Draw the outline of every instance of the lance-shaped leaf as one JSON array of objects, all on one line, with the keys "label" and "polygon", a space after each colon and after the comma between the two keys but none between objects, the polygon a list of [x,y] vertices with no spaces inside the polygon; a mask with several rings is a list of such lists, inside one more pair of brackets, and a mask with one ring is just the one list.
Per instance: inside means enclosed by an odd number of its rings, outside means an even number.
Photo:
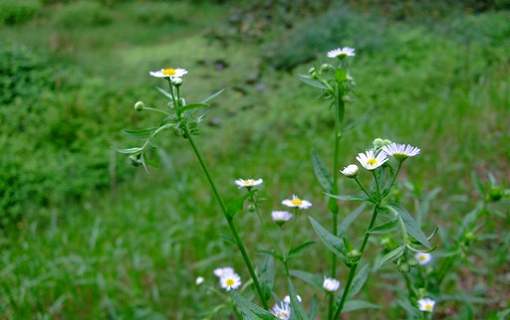
[{"label": "lance-shaped leaf", "polygon": [[290,276],[288,279],[289,297],[290,295],[292,314],[293,314],[292,319],[299,320],[309,320],[308,316],[302,304],[298,301],[297,297],[297,293],[294,286],[291,281]]},{"label": "lance-shaped leaf", "polygon": [[406,246],[401,246],[389,252],[380,258],[376,260],[374,264],[373,271],[376,271],[382,267],[386,262],[391,261],[398,258],[404,253],[405,247]]},{"label": "lance-shaped leaf", "polygon": [[232,299],[240,312],[243,316],[243,319],[254,320],[276,320],[277,318],[269,312],[248,300],[236,292],[235,291],[231,293]]},{"label": "lance-shaped leaf", "polygon": [[328,193],[326,195],[329,197],[334,198],[338,200],[345,201],[365,201],[370,200],[369,198],[364,195],[336,195]]},{"label": "lance-shaped leaf", "polygon": [[398,224],[398,219],[396,218],[389,221],[383,223],[379,225],[375,226],[368,231],[372,234],[381,234],[386,233],[394,229]]},{"label": "lance-shaped leaf", "polygon": [[421,229],[417,221],[406,211],[400,208],[393,206],[387,206],[390,210],[397,213],[405,224],[408,234],[410,235],[427,248],[432,247],[426,236]]},{"label": "lance-shaped leaf", "polygon": [[328,170],[320,158],[316,150],[312,150],[312,163],[315,175],[318,181],[323,189],[326,193],[331,193],[332,191],[333,185],[331,176]]},{"label": "lance-shaped leaf", "polygon": [[359,206],[345,217],[342,221],[339,227],[339,233],[342,234],[346,232],[348,228],[358,217],[364,210],[367,204],[363,204]]},{"label": "lance-shaped leaf", "polygon": [[221,94],[226,89],[222,89],[212,94],[200,102],[203,104],[207,104],[207,103],[215,98]]},{"label": "lance-shaped leaf", "polygon": [[343,259],[345,252],[344,244],[341,238],[334,235],[327,230],[323,227],[315,220],[310,216],[309,219],[315,232],[319,237],[319,238],[328,249]]},{"label": "lance-shaped leaf", "polygon": [[140,129],[124,129],[123,132],[127,135],[132,137],[141,138],[145,138],[150,136],[158,127],[150,127],[152,128]]},{"label": "lance-shaped leaf", "polygon": [[344,309],[343,307],[342,313],[345,313],[363,309],[375,309],[379,308],[379,306],[366,301],[360,300],[350,300],[345,303]]},{"label": "lance-shaped leaf", "polygon": [[321,82],[317,80],[312,79],[308,76],[303,75],[299,75],[299,79],[306,84],[313,87],[324,90],[327,89],[329,88]]},{"label": "lance-shaped leaf", "polygon": [[173,98],[171,94],[172,93],[170,93],[167,91],[159,87],[157,87],[158,91],[162,93],[165,96],[171,100],[173,100]]},{"label": "lance-shaped leaf", "polygon": [[144,149],[141,147],[135,147],[133,148],[118,149],[117,151],[120,153],[127,154],[133,154],[141,152]]},{"label": "lance-shaped leaf", "polygon": [[349,292],[349,296],[353,297],[354,296],[362,289],[368,278],[369,270],[369,265],[365,264],[358,272],[354,278],[351,286],[351,290]]},{"label": "lance-shaped leaf", "polygon": [[300,254],[303,250],[312,245],[316,242],[313,241],[305,241],[305,242],[297,246],[296,246],[289,250],[288,255],[287,253],[288,258],[291,258],[296,256]]},{"label": "lance-shaped leaf", "polygon": [[185,105],[182,109],[184,111],[189,111],[194,110],[201,109],[209,107],[209,105],[204,103],[192,103],[194,104],[189,104]]},{"label": "lance-shaped leaf", "polygon": [[263,290],[264,298],[266,301],[270,299],[272,294],[274,284],[275,274],[275,267],[274,258],[270,255],[266,255],[264,258],[262,263],[259,269],[259,279]]},{"label": "lance-shaped leaf", "polygon": [[317,318],[319,311],[319,303],[316,295],[315,294],[312,298],[308,314],[309,319],[317,319]]},{"label": "lance-shaped leaf", "polygon": [[293,276],[303,281],[308,284],[317,289],[322,290],[322,285],[323,277],[319,275],[299,270],[291,270],[290,273]]}]

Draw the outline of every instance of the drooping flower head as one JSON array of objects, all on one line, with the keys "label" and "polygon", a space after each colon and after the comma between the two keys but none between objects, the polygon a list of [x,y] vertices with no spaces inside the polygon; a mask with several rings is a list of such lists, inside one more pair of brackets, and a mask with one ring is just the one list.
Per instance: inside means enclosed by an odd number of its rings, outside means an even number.
[{"label": "drooping flower head", "polygon": [[186,75],[189,72],[185,69],[181,68],[163,68],[163,69],[152,71],[149,74],[154,77],[161,78],[179,79],[183,79],[181,78]]},{"label": "drooping flower head", "polygon": [[281,320],[286,320],[290,319],[291,313],[291,309],[289,303],[283,302],[282,300],[282,302],[275,304],[272,309],[271,312],[275,317]]},{"label": "drooping flower head", "polygon": [[239,188],[250,188],[258,186],[262,184],[263,183],[263,179],[237,179],[236,178],[235,183]]},{"label": "drooping flower head", "polygon": [[355,56],[355,49],[353,48],[348,47],[344,47],[342,48],[337,48],[332,50],[327,53],[327,56],[330,58],[335,58],[339,57],[341,58],[346,57],[350,57]]},{"label": "drooping flower head", "polygon": [[390,144],[382,147],[382,149],[388,156],[392,156],[396,158],[398,160],[403,160],[409,157],[413,157],[418,155],[419,154],[421,150],[419,148],[409,145],[393,143]]},{"label": "drooping flower head", "polygon": [[351,164],[347,166],[342,170],[340,171],[341,173],[342,174],[347,177],[352,178],[356,177],[357,174],[359,169],[357,165],[353,164]]},{"label": "drooping flower head", "polygon": [[276,223],[280,225],[292,219],[293,217],[293,215],[287,211],[272,211],[272,220]]},{"label": "drooping flower head", "polygon": [[420,252],[419,252],[415,254],[415,258],[420,265],[426,265],[430,263],[432,259],[432,255],[428,253]]},{"label": "drooping flower head", "polygon": [[220,283],[221,287],[227,291],[236,290],[242,283],[239,275],[234,272],[229,274],[223,275],[220,279]]},{"label": "drooping flower head", "polygon": [[326,291],[333,292],[337,291],[338,290],[340,286],[340,282],[337,280],[333,278],[325,278],[323,282],[323,287]]},{"label": "drooping flower head", "polygon": [[282,204],[288,207],[295,208],[303,209],[307,209],[311,207],[312,205],[312,203],[306,200],[300,199],[298,196],[294,195],[293,195],[291,199],[286,199],[282,201]]},{"label": "drooping flower head", "polygon": [[220,268],[216,268],[213,272],[215,276],[220,278],[227,275],[235,273],[233,268],[231,267],[222,267]]},{"label": "drooping flower head", "polygon": [[429,298],[418,299],[418,306],[420,311],[427,312],[433,312],[434,307],[436,302],[433,300]]},{"label": "drooping flower head", "polygon": [[359,153],[357,157],[356,158],[358,161],[365,169],[370,170],[374,170],[376,169],[385,163],[388,159],[385,153],[384,152],[380,152],[376,153],[372,150],[369,150],[364,153]]}]

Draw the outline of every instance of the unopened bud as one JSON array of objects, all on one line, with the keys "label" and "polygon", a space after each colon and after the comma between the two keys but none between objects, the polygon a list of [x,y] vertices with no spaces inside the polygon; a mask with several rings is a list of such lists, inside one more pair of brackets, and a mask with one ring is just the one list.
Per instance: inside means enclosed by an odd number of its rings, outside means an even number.
[{"label": "unopened bud", "polygon": [[373,144],[374,148],[378,149],[383,147],[384,146],[391,144],[392,142],[389,140],[387,139],[377,138],[373,140]]},{"label": "unopened bud", "polygon": [[358,259],[361,255],[361,254],[358,250],[354,249],[352,250],[348,253],[348,257],[354,260]]},{"label": "unopened bud", "polygon": [[134,109],[137,111],[141,111],[143,110],[145,106],[143,102],[141,101],[137,101],[134,106]]},{"label": "unopened bud", "polygon": [[182,78],[171,78],[171,80],[172,84],[176,86],[180,86],[183,82]]},{"label": "unopened bud", "polygon": [[504,191],[501,187],[497,186],[492,186],[489,191],[488,196],[489,200],[495,202],[501,200],[504,194]]},{"label": "unopened bud", "polygon": [[334,68],[333,67],[333,66],[329,64],[325,63],[320,66],[320,71],[323,72],[328,71]]}]

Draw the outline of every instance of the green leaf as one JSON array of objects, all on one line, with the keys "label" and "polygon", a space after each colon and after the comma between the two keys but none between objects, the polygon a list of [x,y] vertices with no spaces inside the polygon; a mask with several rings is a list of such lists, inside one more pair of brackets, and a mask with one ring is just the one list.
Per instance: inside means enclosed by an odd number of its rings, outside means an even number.
[{"label": "green leaf", "polygon": [[380,308],[380,306],[361,300],[350,300],[345,303],[344,309],[343,307],[342,313],[350,312],[363,309],[375,309]]},{"label": "green leaf", "polygon": [[317,319],[317,318],[319,311],[319,303],[316,295],[315,294],[312,298],[310,305],[309,311],[308,315],[309,319]]},{"label": "green leaf", "polygon": [[159,127],[150,127],[152,128],[140,129],[124,129],[123,132],[124,133],[129,136],[139,138],[145,138],[149,136],[153,133],[153,131],[157,129]]},{"label": "green leaf", "polygon": [[306,84],[313,87],[324,90],[327,89],[329,88],[321,82],[310,78],[310,77],[303,75],[299,75],[299,79]]},{"label": "green leaf", "polygon": [[231,293],[232,299],[243,316],[243,319],[256,320],[276,320],[276,317],[269,312],[248,300],[236,292],[235,291]]},{"label": "green leaf", "polygon": [[329,193],[325,194],[329,197],[334,198],[338,200],[345,201],[366,201],[370,199],[363,195],[334,195]]},{"label": "green leaf", "polygon": [[290,273],[293,276],[301,280],[315,288],[322,290],[322,283],[323,279],[322,276],[311,273],[305,271],[297,270],[291,270]]},{"label": "green leaf", "polygon": [[144,150],[140,147],[133,147],[135,148],[130,148],[120,149],[116,150],[120,153],[127,154],[133,154],[138,153]]},{"label": "green leaf", "polygon": [[157,87],[158,91],[159,91],[165,96],[171,100],[173,100],[172,95],[167,91],[159,87]]},{"label": "green leaf", "polygon": [[289,277],[288,282],[289,294],[291,302],[291,307],[293,316],[292,319],[299,320],[309,320],[308,316],[303,306],[297,299],[297,294],[295,288],[292,283],[291,279]]},{"label": "green leaf", "polygon": [[387,262],[395,259],[399,257],[404,253],[405,247],[406,246],[400,246],[384,255],[382,258],[376,260],[374,264],[373,271],[377,271],[379,269]]},{"label": "green leaf", "polygon": [[311,217],[309,217],[310,222],[314,230],[320,239],[327,248],[338,256],[344,258],[345,251],[344,246],[342,239],[334,235],[328,231],[323,227],[315,220]]},{"label": "green leaf", "polygon": [[201,103],[206,104],[210,101],[212,100],[224,92],[225,89],[222,89],[212,94],[203,100],[202,99]]},{"label": "green leaf", "polygon": [[274,258],[270,255],[266,255],[263,260],[262,264],[259,269],[259,277],[263,292],[265,301],[270,299],[273,291],[275,275],[275,267]]},{"label": "green leaf", "polygon": [[414,238],[423,245],[428,248],[432,247],[428,240],[426,235],[424,234],[416,220],[406,211],[401,208],[396,207],[392,206],[388,206],[392,211],[396,212],[402,219],[407,229],[407,232]]},{"label": "green leaf", "polygon": [[352,283],[351,288],[349,295],[351,297],[355,296],[362,288],[363,286],[366,282],[368,278],[369,270],[369,266],[370,265],[366,264],[362,266],[362,267],[358,272],[354,278]]},{"label": "green leaf", "polygon": [[386,233],[394,229],[398,224],[398,219],[396,218],[394,219],[389,221],[373,227],[368,231],[372,234],[379,234]]},{"label": "green leaf", "polygon": [[318,181],[324,190],[325,192],[330,193],[332,192],[333,184],[331,176],[328,170],[324,164],[321,160],[316,150],[312,150],[312,162],[315,175]]},{"label": "green leaf", "polygon": [[312,245],[316,242],[314,241],[305,241],[305,242],[289,250],[288,254],[288,258],[290,258],[294,256],[296,256],[303,251],[303,250]]},{"label": "green leaf", "polygon": [[339,234],[342,234],[346,232],[348,228],[358,217],[364,210],[366,208],[366,204],[363,204],[359,206],[343,219],[339,227]]},{"label": "green leaf", "polygon": [[185,111],[190,111],[192,110],[205,108],[209,107],[209,105],[204,103],[195,103],[193,104],[188,104],[184,106],[182,110]]}]

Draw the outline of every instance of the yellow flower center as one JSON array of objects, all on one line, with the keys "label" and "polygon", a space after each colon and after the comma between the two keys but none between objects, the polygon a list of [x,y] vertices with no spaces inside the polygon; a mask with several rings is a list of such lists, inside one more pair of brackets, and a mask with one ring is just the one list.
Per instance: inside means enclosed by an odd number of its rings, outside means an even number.
[{"label": "yellow flower center", "polygon": [[428,303],[424,305],[424,309],[427,311],[432,311],[433,309],[433,305],[429,303]]},{"label": "yellow flower center", "polygon": [[373,158],[372,159],[368,159],[367,162],[367,164],[372,166],[377,164],[377,159]]},{"label": "yellow flower center", "polygon": [[291,201],[292,205],[296,206],[300,206],[301,205],[303,201],[301,199],[297,198],[293,198]]},{"label": "yellow flower center", "polygon": [[176,69],[170,68],[166,68],[162,70],[163,75],[168,76],[174,76],[176,73]]},{"label": "yellow flower center", "polygon": [[425,261],[427,258],[425,255],[421,255],[417,258],[421,261]]},{"label": "yellow flower center", "polygon": [[226,280],[226,285],[230,287],[234,286],[235,282],[236,281],[232,278],[230,278]]},{"label": "yellow flower center", "polygon": [[255,180],[251,179],[247,179],[246,181],[245,179],[245,184],[250,185],[251,185],[255,184]]}]

